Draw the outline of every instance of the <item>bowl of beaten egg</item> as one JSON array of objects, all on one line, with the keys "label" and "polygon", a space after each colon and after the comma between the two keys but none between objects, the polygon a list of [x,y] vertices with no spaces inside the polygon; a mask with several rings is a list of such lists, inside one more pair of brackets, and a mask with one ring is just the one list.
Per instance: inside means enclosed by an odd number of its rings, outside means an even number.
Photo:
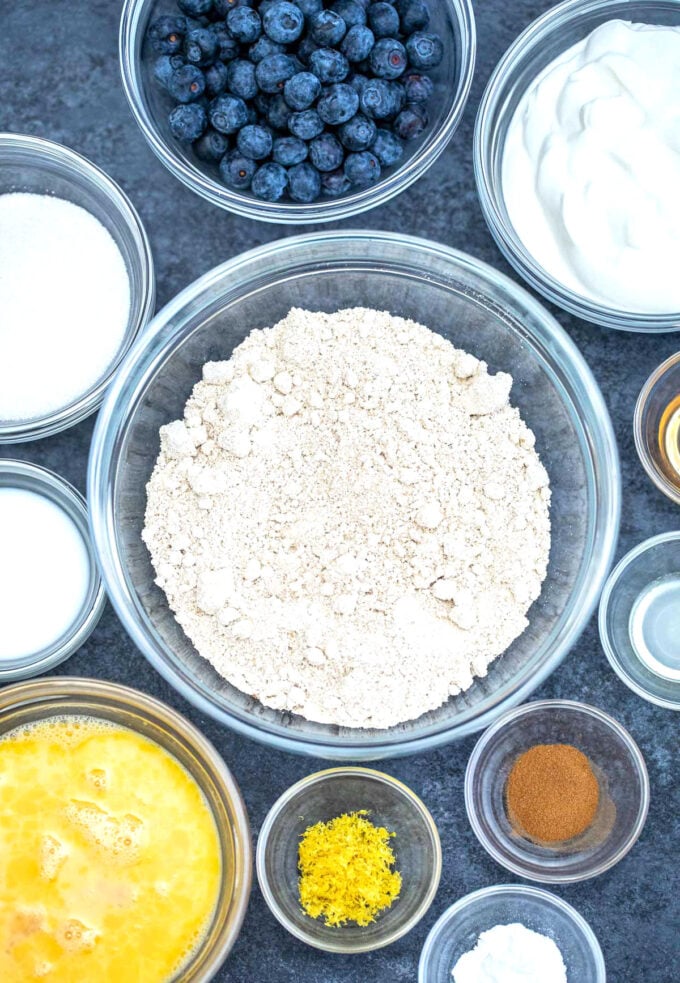
[{"label": "bowl of beaten egg", "polygon": [[0,693],[0,933],[0,979],[20,983],[47,978],[57,983],[88,980],[92,983],[208,983],[236,940],[246,908],[251,882],[251,850],[248,820],[237,785],[217,752],[188,721],[163,704],[135,690],[91,679],[52,678],[11,685]]}]

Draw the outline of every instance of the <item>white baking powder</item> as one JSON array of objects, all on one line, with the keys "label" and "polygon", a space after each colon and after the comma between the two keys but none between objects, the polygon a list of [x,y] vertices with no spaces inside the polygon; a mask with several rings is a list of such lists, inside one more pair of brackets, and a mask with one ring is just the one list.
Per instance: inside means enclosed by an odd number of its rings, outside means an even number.
[{"label": "white baking powder", "polygon": [[0,195],[0,420],[15,421],[48,415],[74,402],[96,384],[106,372],[122,345],[128,321],[130,305],[130,283],[123,256],[110,234],[92,214],[69,201],[39,194],[16,193]]},{"label": "white baking powder", "polygon": [[475,948],[461,956],[452,970],[454,983],[567,983],[566,971],[560,950],[553,940],[518,923],[499,925],[481,933]]},{"label": "white baking powder", "polygon": [[13,660],[36,654],[56,641],[70,628],[79,614],[87,597],[90,572],[87,549],[80,532],[73,520],[60,506],[45,496],[21,488],[2,487],[0,491],[0,660]]}]

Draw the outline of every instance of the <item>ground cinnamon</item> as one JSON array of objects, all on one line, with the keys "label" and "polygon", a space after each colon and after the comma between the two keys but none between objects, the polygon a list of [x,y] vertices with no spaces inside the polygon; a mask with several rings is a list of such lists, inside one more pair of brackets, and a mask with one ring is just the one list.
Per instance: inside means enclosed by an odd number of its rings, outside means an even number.
[{"label": "ground cinnamon", "polygon": [[534,746],[519,756],[512,767],[506,786],[506,805],[509,819],[515,830],[535,841],[550,843],[571,839],[587,829],[595,817],[599,800],[599,784],[586,755],[573,746],[565,744],[540,744]]}]

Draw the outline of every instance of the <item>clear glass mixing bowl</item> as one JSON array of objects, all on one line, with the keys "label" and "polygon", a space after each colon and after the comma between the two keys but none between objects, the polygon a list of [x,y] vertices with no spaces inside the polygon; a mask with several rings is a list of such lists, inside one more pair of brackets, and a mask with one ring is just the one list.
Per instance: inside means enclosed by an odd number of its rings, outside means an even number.
[{"label": "clear glass mixing bowl", "polygon": [[[616,446],[607,410],[598,388],[581,354],[553,318],[521,288],[483,263],[436,243],[391,233],[357,231],[313,234],[274,242],[239,256],[210,272],[183,291],[159,313],[125,360],[100,415],[93,440],[89,472],[89,501],[93,534],[105,583],[115,609],[136,645],[166,679],[197,707],[241,733],[288,750],[339,759],[363,760],[413,752],[445,743],[488,726],[503,710],[520,702],[544,680],[574,644],[592,612],[612,558],[618,530],[621,482]],[[293,307],[330,311],[360,305],[381,309],[418,320],[489,363],[491,371],[506,370],[515,377],[511,398],[532,430],[552,482],[552,544],[548,573],[541,595],[529,612],[530,626],[470,689],[429,714],[386,730],[357,730],[324,725],[270,709],[230,685],[198,655],[174,619],[162,591],[154,584],[154,574],[141,534],[146,499],[145,486],[158,454],[158,427],[180,416],[205,360],[226,358],[253,328],[273,325]]]}]

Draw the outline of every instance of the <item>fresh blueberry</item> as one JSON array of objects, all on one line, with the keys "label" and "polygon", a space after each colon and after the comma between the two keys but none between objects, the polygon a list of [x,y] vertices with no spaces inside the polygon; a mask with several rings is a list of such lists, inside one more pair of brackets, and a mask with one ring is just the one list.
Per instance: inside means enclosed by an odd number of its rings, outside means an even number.
[{"label": "fresh blueberry", "polygon": [[268,162],[259,167],[252,180],[251,189],[256,196],[262,199],[274,202],[280,200],[286,189],[288,181],[288,172],[280,164],[273,162]]},{"label": "fresh blueberry", "polygon": [[214,97],[224,92],[227,87],[229,71],[227,65],[220,61],[218,61],[206,69],[205,73],[206,92],[210,97]]},{"label": "fresh blueberry", "polygon": [[406,50],[411,64],[415,69],[435,67],[441,63],[443,56],[443,43],[437,35],[417,32],[410,36],[406,42]]},{"label": "fresh blueberry", "polygon": [[376,136],[377,130],[376,124],[363,114],[358,113],[339,128],[338,135],[341,142],[347,149],[353,152],[359,152],[369,148]]},{"label": "fresh blueberry", "polygon": [[305,18],[310,19],[323,8],[323,0],[293,0],[294,4],[299,7]]},{"label": "fresh blueberry", "polygon": [[372,153],[368,151],[364,151],[357,153],[350,153],[345,160],[344,169],[345,175],[353,186],[362,187],[375,183],[379,180],[381,172],[380,164],[376,156]]},{"label": "fresh blueberry", "polygon": [[262,126],[250,124],[243,127],[239,132],[237,138],[237,147],[240,153],[244,156],[254,160],[262,160],[266,158],[271,154],[273,141],[271,130]]},{"label": "fresh blueberry", "polygon": [[390,130],[379,128],[372,145],[370,149],[378,159],[381,165],[388,167],[397,163],[401,158],[404,152],[404,148],[401,140]]},{"label": "fresh blueberry", "polygon": [[292,111],[286,102],[284,96],[279,93],[270,98],[269,106],[266,115],[267,122],[274,130],[284,131],[288,129],[289,125],[289,121],[292,115]]},{"label": "fresh blueberry", "polygon": [[162,16],[155,20],[149,28],[148,33],[149,42],[154,50],[160,54],[171,55],[177,54],[182,50],[184,37],[187,29],[186,19],[181,16]]},{"label": "fresh blueberry", "polygon": [[248,122],[248,108],[242,99],[226,93],[214,99],[210,105],[209,114],[210,122],[215,129],[224,134],[232,134],[241,129]]},{"label": "fresh blueberry", "polygon": [[199,17],[206,14],[211,10],[212,4],[212,0],[177,0],[177,3],[182,12],[189,17]]},{"label": "fresh blueberry", "polygon": [[311,56],[314,51],[319,50],[319,46],[310,36],[306,36],[301,41],[297,50],[297,56],[304,65],[308,65]]},{"label": "fresh blueberry", "polygon": [[273,141],[272,156],[274,161],[286,167],[289,167],[302,162],[308,156],[308,146],[304,141],[296,137],[291,136],[287,137],[280,137]]},{"label": "fresh blueberry", "polygon": [[382,79],[369,79],[363,87],[360,96],[360,103],[363,113],[371,118],[379,120],[389,119],[397,115],[403,106],[404,98],[403,89],[395,83]]},{"label": "fresh blueberry", "polygon": [[318,78],[310,72],[299,72],[286,82],[284,88],[284,97],[291,108],[298,111],[309,108],[321,93],[321,84]]},{"label": "fresh blueberry", "polygon": [[202,67],[210,66],[218,57],[218,39],[216,33],[210,28],[196,28],[187,33],[184,44],[184,53],[187,62]]},{"label": "fresh blueberry", "polygon": [[343,82],[349,73],[349,64],[346,58],[340,52],[330,48],[321,48],[312,53],[309,60],[310,70],[324,83]]},{"label": "fresh blueberry", "polygon": [[367,12],[368,23],[376,38],[391,37],[395,37],[399,34],[400,24],[398,12],[391,3],[383,2],[377,2],[370,5]]},{"label": "fresh blueberry", "polygon": [[262,33],[262,22],[259,14],[254,10],[248,7],[241,6],[230,10],[226,18],[227,28],[235,39],[243,43],[251,43],[256,41]]},{"label": "fresh blueberry", "polygon": [[304,16],[301,10],[294,4],[286,0],[275,4],[264,13],[262,19],[264,31],[275,42],[283,44],[289,44],[298,39],[303,32],[304,24]]},{"label": "fresh blueberry", "polygon": [[183,65],[173,71],[167,82],[167,89],[169,93],[177,102],[185,104],[198,100],[205,90],[205,78],[203,73],[196,65]]},{"label": "fresh blueberry", "polygon": [[334,134],[327,132],[321,134],[309,143],[309,153],[310,159],[315,168],[322,172],[329,172],[337,169],[342,165],[345,155],[343,146]]},{"label": "fresh blueberry", "polygon": [[285,49],[283,45],[278,44],[263,34],[250,48],[248,54],[251,61],[256,64],[265,58],[271,55],[285,53]]},{"label": "fresh blueberry", "polygon": [[366,26],[357,25],[350,28],[341,44],[341,51],[350,62],[359,62],[368,58],[375,44],[375,38],[373,32]]},{"label": "fresh blueberry", "polygon": [[231,93],[245,100],[250,100],[254,99],[258,91],[258,85],[256,79],[255,65],[251,62],[244,59],[234,59],[228,66],[228,87]]},{"label": "fresh blueberry", "polygon": [[203,133],[207,125],[207,119],[205,111],[202,106],[195,104],[179,104],[170,113],[168,119],[172,134],[179,140],[186,142],[192,142],[198,139]]},{"label": "fresh blueberry", "polygon": [[336,0],[332,4],[330,9],[341,16],[349,29],[355,26],[365,26],[367,22],[367,15],[365,7],[353,0]]},{"label": "fresh blueberry", "polygon": [[183,56],[175,55],[161,55],[155,60],[153,70],[154,77],[163,87],[167,87],[168,82],[173,72],[184,64]]},{"label": "fresh blueberry", "polygon": [[420,104],[409,104],[399,113],[394,122],[394,131],[402,140],[411,140],[416,138],[421,135],[428,123],[428,116],[425,107]]},{"label": "fresh blueberry", "polygon": [[400,42],[392,38],[383,38],[377,41],[370,54],[370,65],[375,76],[392,80],[398,78],[406,69],[408,62],[406,50]]},{"label": "fresh blueberry", "polygon": [[288,128],[291,133],[302,140],[309,141],[313,139],[321,133],[324,129],[324,124],[317,111],[313,109],[309,109],[303,111],[291,114],[288,121]]},{"label": "fresh blueberry", "polygon": [[347,26],[341,16],[331,10],[322,10],[313,16],[310,22],[310,34],[313,40],[323,47],[331,47],[340,43],[347,31]]},{"label": "fresh blueberry", "polygon": [[408,35],[426,28],[429,24],[430,16],[427,4],[422,0],[397,0],[395,6],[399,15],[400,19],[401,30],[403,34]]},{"label": "fresh blueberry", "polygon": [[291,78],[298,71],[296,63],[290,56],[283,54],[275,54],[265,58],[256,65],[256,77],[260,90],[272,94],[283,90],[286,81]]},{"label": "fresh blueberry", "polygon": [[210,127],[208,127],[201,137],[194,144],[194,150],[199,159],[205,162],[216,162],[220,160],[228,150],[229,143],[228,138]]},{"label": "fresh blueberry", "polygon": [[360,96],[364,86],[368,80],[368,76],[358,73],[354,73],[349,77],[347,79],[347,83],[351,85]]},{"label": "fresh blueberry", "polygon": [[404,86],[407,103],[426,103],[434,92],[434,85],[431,79],[427,76],[419,73],[412,72],[402,77],[401,81]]},{"label": "fresh blueberry", "polygon": [[294,201],[302,203],[310,203],[318,199],[321,191],[321,176],[316,168],[306,161],[288,168],[288,191],[290,198]]},{"label": "fresh blueberry", "polygon": [[244,157],[237,151],[233,150],[223,156],[219,166],[220,176],[226,185],[237,190],[246,190],[250,188],[253,177],[257,169],[256,163],[251,159]]},{"label": "fresh blueberry", "polygon": [[230,10],[240,6],[254,7],[255,0],[213,0],[213,9],[219,18],[225,19]]},{"label": "fresh blueberry", "polygon": [[324,122],[330,125],[338,125],[345,122],[355,115],[359,107],[359,95],[352,86],[345,83],[339,83],[327,87],[318,102],[316,107],[319,115]]},{"label": "fresh blueberry", "polygon": [[351,184],[341,168],[335,171],[322,174],[321,178],[322,190],[324,194],[330,197],[337,197],[345,193],[350,190]]},{"label": "fresh blueberry", "polygon": [[217,39],[218,47],[218,58],[225,63],[230,61],[237,57],[239,53],[239,44],[230,34],[224,22],[211,25]]}]

